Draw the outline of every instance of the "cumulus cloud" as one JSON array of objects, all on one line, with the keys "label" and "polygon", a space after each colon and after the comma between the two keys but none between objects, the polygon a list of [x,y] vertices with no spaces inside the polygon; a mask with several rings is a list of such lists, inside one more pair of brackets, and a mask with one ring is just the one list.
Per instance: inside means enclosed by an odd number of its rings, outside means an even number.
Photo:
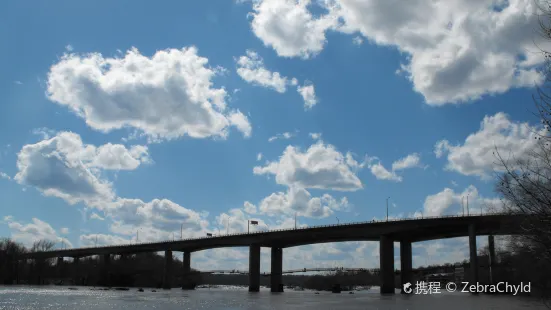
[{"label": "cumulus cloud", "polygon": [[94,158],[97,154],[97,148],[92,145],[84,145],[79,135],[68,132],[62,132],[53,138],[24,146],[18,154],[17,164],[18,172],[14,178],[18,183],[35,187],[47,196],[55,196],[63,199],[72,204],[83,202],[92,205],[105,201],[111,200],[114,196],[110,183],[99,178],[98,174],[92,168],[99,163]]},{"label": "cumulus cloud", "polygon": [[257,158],[257,162],[258,161],[262,160],[263,154],[259,152],[257,155],[256,160]]},{"label": "cumulus cloud", "polygon": [[470,214],[476,214],[499,211],[503,208],[503,203],[497,198],[490,198],[481,196],[475,186],[471,185],[461,192],[455,192],[453,189],[447,188],[433,195],[429,195],[425,198],[423,214],[425,216],[455,215]]},{"label": "cumulus cloud", "polygon": [[400,182],[404,179],[393,171],[389,171],[379,162],[376,163],[368,165],[371,172],[377,179],[382,180],[387,180],[391,181]]},{"label": "cumulus cloud", "polygon": [[527,123],[522,123],[511,121],[505,113],[500,112],[492,116],[485,116],[478,131],[469,135],[465,140],[463,144],[453,145],[446,140],[438,141],[435,146],[435,153],[437,157],[443,157],[447,152],[447,160],[446,169],[460,173],[464,175],[471,175],[478,176],[484,179],[490,178],[493,171],[501,171],[503,167],[497,166],[498,160],[494,152],[496,149],[505,157],[513,156],[516,160],[522,160],[529,159],[530,155],[537,143],[536,136],[544,134],[544,129]]},{"label": "cumulus cloud", "polygon": [[251,50],[247,50],[245,56],[238,57],[237,64],[237,72],[240,77],[247,82],[252,84],[270,88],[280,93],[284,93],[286,90],[286,86],[291,83],[291,80],[283,76],[278,72],[273,72],[266,69],[262,58],[255,52]]},{"label": "cumulus cloud", "polygon": [[80,246],[85,247],[104,246],[124,244],[130,244],[135,242],[135,237],[129,239],[114,235],[102,234],[87,234],[79,236],[79,240]]},{"label": "cumulus cloud", "polygon": [[298,56],[304,58],[308,58],[317,54],[322,50],[326,42],[325,31],[331,27],[337,25],[335,17],[326,15],[316,19],[308,10],[311,0],[264,0],[254,2],[253,7],[251,26],[255,35],[262,40],[265,46],[269,46],[273,48],[279,56],[288,57]]},{"label": "cumulus cloud", "polygon": [[255,205],[247,201],[244,204],[243,209],[246,213],[251,214],[255,214],[257,213],[257,209]]},{"label": "cumulus cloud", "polygon": [[368,163],[368,167],[373,175],[380,180],[387,180],[397,182],[402,182],[403,178],[395,172],[416,167],[422,167],[419,153],[412,153],[403,158],[397,160],[392,164],[392,168],[390,171],[384,167],[380,161],[377,157],[370,157]]},{"label": "cumulus cloud", "polygon": [[143,232],[141,240],[166,240],[173,237],[172,233],[180,233],[182,230],[188,237],[201,235],[207,228],[209,222],[205,219],[206,215],[184,207],[167,199],[154,199],[149,202],[145,202],[139,199],[118,198],[115,202],[108,204],[105,212],[114,222],[110,228],[113,233],[129,236],[134,235],[138,229],[142,229]]},{"label": "cumulus cloud", "polygon": [[56,243],[64,242],[62,243],[68,247],[72,247],[71,242],[66,239],[59,236],[54,228],[49,224],[37,218],[32,218],[32,222],[28,223],[22,223],[17,221],[11,216],[4,217],[4,220],[11,231],[11,237],[18,242],[20,242],[29,248],[35,242],[41,240],[47,240]]},{"label": "cumulus cloud", "polygon": [[256,166],[253,170],[254,174],[259,175],[274,175],[278,184],[300,188],[329,189],[343,191],[355,191],[363,188],[362,183],[355,173],[356,168],[360,167],[357,162],[349,160],[333,146],[320,141],[310,146],[304,153],[299,148],[292,146],[288,146],[280,157],[278,161],[269,162],[264,166]]},{"label": "cumulus cloud", "polygon": [[66,54],[57,63],[52,66],[48,75],[48,98],[54,102],[67,107],[77,115],[85,120],[87,125],[96,130],[106,132],[127,127],[141,131],[153,141],[178,138],[186,135],[194,138],[227,137],[229,125],[235,126],[246,135],[250,134],[247,117],[240,112],[227,109],[225,99],[228,93],[222,88],[213,88],[212,79],[225,70],[207,67],[208,59],[198,55],[195,46],[181,49],[170,49],[158,51],[151,57],[144,56],[134,47],[124,55],[107,58],[98,53],[84,55]]},{"label": "cumulus cloud", "polygon": [[340,201],[328,194],[325,194],[320,197],[313,197],[306,189],[290,187],[286,192],[280,192],[274,193],[260,201],[259,209],[260,213],[272,216],[288,216],[296,214],[300,216],[312,218],[324,218],[330,216],[334,211],[345,210],[349,208],[348,200],[344,196]]},{"label": "cumulus cloud", "polygon": [[304,101],[304,105],[305,109],[310,109],[315,105],[316,105],[318,100],[317,99],[315,93],[314,85],[311,83],[306,83],[302,86],[297,86],[297,90],[303,99]]},{"label": "cumulus cloud", "polygon": [[109,201],[115,197],[110,183],[100,178],[100,170],[135,170],[140,164],[151,162],[147,147],[138,145],[128,148],[118,144],[107,144],[97,147],[93,145],[83,143],[79,135],[71,132],[60,132],[55,137],[32,144],[25,145],[18,154],[17,164],[18,172],[14,178],[18,183],[35,187],[47,196],[55,196],[63,199],[72,204],[84,202],[90,205],[96,205],[104,201]]},{"label": "cumulus cloud", "polygon": [[[494,0],[473,1],[463,0],[442,1],[416,0],[400,5],[383,1],[331,0],[316,2],[317,7],[310,1],[286,0],[259,0],[254,3],[251,24],[253,32],[265,45],[273,48],[279,56],[308,58],[319,53],[324,47],[326,40],[325,33],[330,30],[348,34],[358,34],[380,46],[392,46],[407,54],[406,63],[399,66],[413,84],[413,89],[422,94],[429,105],[438,105],[475,100],[486,94],[499,94],[515,87],[530,87],[543,81],[543,75],[535,70],[535,66],[543,63],[543,56],[534,45],[534,41],[544,49],[550,45],[533,30],[538,29],[538,3],[530,0],[499,1],[499,10]],[[310,10],[325,11],[314,17]]]}]

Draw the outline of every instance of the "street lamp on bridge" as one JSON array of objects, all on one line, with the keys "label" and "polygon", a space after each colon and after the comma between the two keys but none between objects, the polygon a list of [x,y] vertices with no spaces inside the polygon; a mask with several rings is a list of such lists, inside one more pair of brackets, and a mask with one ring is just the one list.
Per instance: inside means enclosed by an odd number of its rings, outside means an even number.
[{"label": "street lamp on bridge", "polygon": [[388,201],[390,198],[389,196],[386,200],[386,220],[388,223]]}]

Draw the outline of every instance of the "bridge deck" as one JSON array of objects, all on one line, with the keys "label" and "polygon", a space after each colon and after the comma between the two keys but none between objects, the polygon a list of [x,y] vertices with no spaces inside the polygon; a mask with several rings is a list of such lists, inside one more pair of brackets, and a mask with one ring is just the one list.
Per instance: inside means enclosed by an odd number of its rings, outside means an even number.
[{"label": "bridge deck", "polygon": [[144,252],[155,252],[168,250],[175,251],[190,251],[190,252],[223,247],[243,247],[255,244],[266,247],[278,246],[283,248],[318,243],[353,241],[378,241],[381,235],[385,235],[396,240],[408,240],[413,242],[437,239],[459,237],[468,235],[468,225],[475,224],[477,235],[501,235],[516,234],[521,232],[521,222],[527,218],[522,215],[500,214],[484,215],[452,216],[406,219],[395,219],[387,221],[374,221],[307,227],[245,233],[240,233],[209,237],[202,237],[171,241],[95,247],[89,247],[28,253],[21,255],[18,259],[65,257],[80,257],[107,254],[130,254]]}]

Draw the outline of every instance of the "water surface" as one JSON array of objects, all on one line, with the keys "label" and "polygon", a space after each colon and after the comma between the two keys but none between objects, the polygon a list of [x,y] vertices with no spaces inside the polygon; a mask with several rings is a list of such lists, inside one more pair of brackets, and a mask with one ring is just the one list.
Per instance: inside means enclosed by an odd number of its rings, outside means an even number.
[{"label": "water surface", "polygon": [[153,291],[146,288],[144,292],[137,292],[137,288],[132,288],[128,291],[109,291],[91,290],[91,287],[78,287],[78,290],[70,290],[66,287],[52,286],[0,286],[0,309],[53,309],[58,310],[71,309],[87,310],[94,309],[130,309],[134,310],[149,309],[170,310],[175,309],[229,310],[248,309],[252,310],[275,309],[289,310],[294,309],[314,309],[318,310],[333,309],[417,309],[421,310],[432,309],[458,310],[473,309],[546,309],[538,300],[517,296],[471,295],[467,293],[444,293],[429,295],[400,295],[381,296],[376,289],[349,294],[345,292],[338,294],[323,292],[316,294],[312,291],[287,291],[283,293],[272,294],[265,287],[258,293],[249,293],[246,288],[232,288],[200,289],[193,291],[183,291],[179,289]]}]

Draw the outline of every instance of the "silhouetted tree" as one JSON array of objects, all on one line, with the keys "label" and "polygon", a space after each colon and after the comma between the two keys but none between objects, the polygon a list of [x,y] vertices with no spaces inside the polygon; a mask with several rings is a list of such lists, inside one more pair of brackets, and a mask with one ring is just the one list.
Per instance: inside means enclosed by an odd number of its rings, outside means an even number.
[{"label": "silhouetted tree", "polygon": [[[516,266],[532,283],[540,289],[546,300],[551,294],[551,133],[551,88],[551,55],[550,51],[540,50],[545,60],[540,72],[545,76],[545,82],[537,88],[537,92],[533,97],[537,111],[536,116],[541,120],[542,128],[537,130],[534,138],[536,142],[533,148],[528,150],[522,158],[516,158],[512,155],[506,155],[503,150],[494,150],[499,165],[503,173],[499,173],[496,189],[503,197],[503,206],[506,211],[516,214],[531,215],[522,225],[523,233],[519,236],[511,237],[507,246],[509,251],[515,255],[510,257],[518,258],[522,257],[523,261]],[[540,34],[547,40],[551,41],[551,1],[537,1],[543,13],[540,17]],[[507,263],[514,263],[515,259],[510,259]]]}]

